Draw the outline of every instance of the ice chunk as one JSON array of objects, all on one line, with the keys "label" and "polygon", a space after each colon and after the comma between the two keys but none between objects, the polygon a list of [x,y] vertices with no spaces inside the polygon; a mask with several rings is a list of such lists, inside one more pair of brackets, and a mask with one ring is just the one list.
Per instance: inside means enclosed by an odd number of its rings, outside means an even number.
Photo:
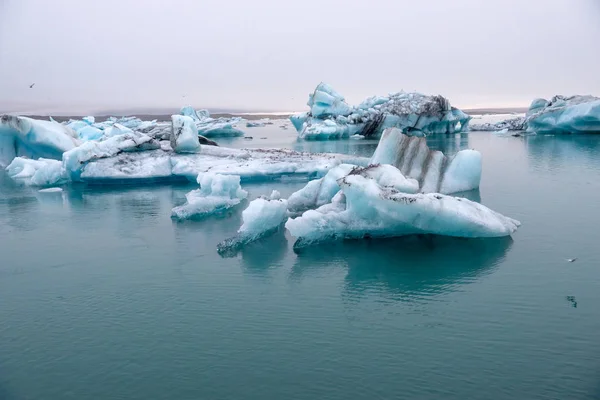
[{"label": "ice chunk", "polygon": [[498,121],[496,115],[481,116],[477,121],[472,121],[469,126],[471,131],[521,131],[526,129],[526,119],[524,115],[506,117]]},{"label": "ice chunk", "polygon": [[295,114],[289,117],[290,120],[295,129],[299,132],[302,130],[303,125],[309,117],[309,113],[305,112],[301,113]]},{"label": "ice chunk", "polygon": [[480,185],[482,165],[481,154],[474,150],[460,150],[451,161],[439,151],[433,151],[428,148],[425,138],[404,135],[401,130],[396,128],[389,128],[384,131],[369,164],[391,164],[400,170],[405,177],[416,179],[420,184],[422,193],[438,192],[446,194],[477,189]]},{"label": "ice chunk", "polygon": [[555,96],[549,101],[538,99],[534,100],[527,114],[526,122],[528,130],[539,134],[558,133],[600,133],[600,98],[591,96],[573,96],[569,97],[561,96]]},{"label": "ice chunk", "polygon": [[38,192],[43,193],[60,193],[64,190],[62,188],[58,187],[52,187],[50,188],[42,189],[38,190]]},{"label": "ice chunk", "polygon": [[84,143],[80,146],[68,151],[63,154],[63,167],[73,179],[77,179],[81,170],[88,161],[115,156],[122,152],[142,151],[161,148],[158,142],[147,135],[135,132],[131,132],[122,135],[114,136],[104,140],[98,141],[89,141]]},{"label": "ice chunk", "polygon": [[237,236],[226,240],[220,243],[217,248],[220,253],[234,250],[243,246],[251,242],[266,236],[275,231],[282,225],[287,218],[287,200],[258,198],[251,202],[242,214],[243,223],[238,232]]},{"label": "ice chunk", "polygon": [[263,118],[265,119],[255,120],[251,120],[246,122],[246,127],[263,127],[267,125],[271,125],[272,123],[269,118]]},{"label": "ice chunk", "polygon": [[292,235],[300,240],[298,245],[334,238],[389,237],[413,234],[432,234],[470,238],[479,237],[498,237],[511,235],[520,226],[519,222],[495,212],[484,206],[466,199],[436,194],[406,194],[392,188],[382,187],[374,180],[360,174],[351,174],[338,181],[346,200],[346,208],[342,211],[330,211],[325,213],[314,210],[307,211],[300,217],[288,220],[285,225]]},{"label": "ice chunk", "polygon": [[348,115],[351,111],[351,107],[346,103],[344,98],[329,85],[322,82],[316,88],[312,95],[309,96],[308,106],[311,108],[311,115],[315,117],[338,115]]},{"label": "ice chunk", "polygon": [[205,216],[223,211],[237,205],[247,197],[247,192],[240,188],[240,176],[228,175],[230,176],[208,173],[198,177],[198,182],[200,185],[200,189],[192,191],[186,194],[187,203],[183,205],[172,209],[172,217],[179,219],[186,219],[192,217],[196,217]]},{"label": "ice chunk", "polygon": [[190,106],[186,106],[181,109],[180,114],[192,118],[195,122],[198,134],[207,137],[234,136],[243,136],[243,131],[235,127],[236,124],[241,122],[242,118],[238,117],[228,118],[211,118],[209,112],[206,110],[195,110]]},{"label": "ice chunk", "polygon": [[6,169],[8,176],[19,183],[32,186],[45,186],[61,184],[68,181],[68,177],[62,167],[61,161],[41,158],[37,160],[28,159],[28,158],[17,157],[10,163]]},{"label": "ice chunk", "polygon": [[440,188],[440,193],[454,193],[472,190],[478,188],[481,180],[482,170],[482,158],[480,152],[473,150],[462,150],[455,155],[449,162],[444,173]]},{"label": "ice chunk", "polygon": [[386,128],[393,127],[400,128],[404,133],[416,136],[424,136],[437,133],[451,133],[467,131],[470,117],[460,110],[451,106],[448,100],[441,96],[429,96],[418,93],[409,93],[401,92],[392,94],[386,97],[379,96],[368,98],[357,107],[350,107],[344,101],[343,97],[328,85],[321,83],[309,97],[308,105],[312,108],[309,113],[298,114],[290,118],[300,137],[306,139],[333,139],[346,138],[358,134],[366,137],[373,136],[379,136]]},{"label": "ice chunk", "polygon": [[173,115],[172,118],[172,131],[170,141],[172,149],[178,153],[195,153],[199,152],[201,148],[198,137],[197,129],[192,118],[187,116]]},{"label": "ice chunk", "polygon": [[71,129],[58,123],[51,121],[34,120],[30,118],[10,115],[2,115],[0,118],[0,166],[4,167],[11,163],[14,158],[20,156],[25,156],[32,159],[43,158],[55,159],[60,160],[62,156],[63,152],[70,150],[79,144],[76,133]]},{"label": "ice chunk", "polygon": [[288,208],[292,211],[296,212],[319,207],[325,204],[330,203],[332,199],[340,189],[337,180],[349,174],[356,166],[349,164],[342,164],[329,170],[323,178],[311,181],[303,188],[291,195],[288,199]]}]

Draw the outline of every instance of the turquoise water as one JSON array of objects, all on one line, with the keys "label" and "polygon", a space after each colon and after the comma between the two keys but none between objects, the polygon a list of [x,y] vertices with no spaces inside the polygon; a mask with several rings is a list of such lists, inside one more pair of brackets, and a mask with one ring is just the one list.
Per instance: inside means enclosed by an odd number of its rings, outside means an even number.
[{"label": "turquoise water", "polygon": [[[484,171],[480,193],[481,202],[523,223],[512,239],[491,240],[421,239],[413,238],[340,242],[294,251],[292,238],[279,234],[247,247],[234,257],[224,258],[217,255],[216,243],[234,234],[240,224],[240,210],[201,221],[172,222],[169,210],[194,186],[74,187],[61,194],[44,194],[14,185],[0,174],[0,399],[529,399],[600,399],[600,247],[598,243],[600,184],[600,136],[505,137],[476,133],[430,139],[430,146],[450,152],[471,147],[483,152]],[[293,131],[269,127],[249,130],[254,140],[234,139],[221,141],[237,147],[284,146],[313,151],[334,151],[370,155],[377,142],[359,141],[295,143]],[[285,197],[305,184],[293,182],[245,185],[252,198],[278,188]]]}]

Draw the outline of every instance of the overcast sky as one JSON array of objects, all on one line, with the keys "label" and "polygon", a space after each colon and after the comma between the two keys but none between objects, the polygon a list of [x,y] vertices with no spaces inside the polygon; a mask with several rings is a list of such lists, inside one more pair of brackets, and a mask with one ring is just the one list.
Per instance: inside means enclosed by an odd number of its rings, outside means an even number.
[{"label": "overcast sky", "polygon": [[367,96],[405,90],[444,95],[459,107],[527,106],[532,98],[558,94],[600,94],[600,0],[179,0],[0,0],[0,111],[92,112],[104,109],[161,108],[191,104],[197,107],[259,111],[287,111],[304,110],[308,94],[321,80],[330,83],[352,103],[357,103]]}]

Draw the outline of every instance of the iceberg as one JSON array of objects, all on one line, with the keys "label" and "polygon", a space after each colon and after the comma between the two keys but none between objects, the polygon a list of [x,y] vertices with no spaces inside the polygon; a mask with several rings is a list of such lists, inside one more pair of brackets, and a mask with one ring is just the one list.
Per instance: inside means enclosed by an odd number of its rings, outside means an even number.
[{"label": "iceberg", "polygon": [[385,186],[362,171],[341,178],[338,182],[345,198],[345,209],[334,208],[311,210],[294,219],[289,219],[284,225],[297,240],[296,247],[334,238],[388,237],[415,234],[432,234],[467,238],[508,236],[515,232],[520,225],[518,221],[504,216],[482,205],[463,198],[453,197],[435,193],[423,194],[409,194],[401,192],[392,187]]},{"label": "iceberg", "polygon": [[32,159],[43,158],[60,160],[63,153],[76,147],[79,143],[76,133],[71,129],[56,122],[50,121],[35,120],[30,118],[10,115],[2,115],[0,118],[0,166],[5,167],[11,163],[15,157],[26,157]]},{"label": "iceberg", "polygon": [[388,128],[383,132],[378,145],[369,163],[373,165],[380,164],[389,164],[395,166],[405,177],[416,180],[421,188],[417,191],[424,193],[438,193],[447,194],[478,189],[480,184],[482,171],[482,157],[478,151],[469,149],[460,151],[450,158],[439,151],[433,151],[428,148],[425,138],[405,135],[399,128]]},{"label": "iceberg", "polygon": [[172,132],[170,140],[170,143],[173,150],[178,153],[195,153],[200,151],[200,143],[198,137],[197,130],[194,121],[191,117],[179,115],[172,115]]},{"label": "iceberg", "polygon": [[600,133],[600,98],[591,96],[572,96],[568,97],[559,95],[554,97],[549,101],[542,99],[535,99],[532,103],[526,115],[526,123],[528,131],[540,134],[557,133]]},{"label": "iceberg", "polygon": [[251,242],[257,240],[277,231],[287,218],[287,201],[284,199],[280,199],[273,193],[270,198],[260,197],[252,201],[249,205],[242,213],[243,224],[238,231],[237,236],[228,239],[218,244],[217,248],[220,254],[233,251]]},{"label": "iceberg", "polygon": [[240,188],[240,176],[207,173],[198,177],[198,182],[201,188],[185,194],[187,200],[184,205],[176,207],[172,209],[172,217],[180,220],[195,217],[202,217],[221,212],[237,205],[247,197],[248,193]]},{"label": "iceberg", "polygon": [[224,118],[212,118],[207,110],[195,110],[190,106],[186,106],[181,109],[180,114],[192,118],[197,126],[198,134],[208,138],[213,137],[243,136],[243,131],[237,128],[235,124],[242,123],[242,117]]},{"label": "iceberg", "polygon": [[263,127],[267,125],[271,125],[274,123],[272,122],[271,122],[269,118],[263,118],[265,119],[257,120],[251,120],[246,122],[246,127],[250,128],[255,127]]},{"label": "iceberg", "polygon": [[42,187],[66,183],[69,179],[62,166],[62,162],[57,160],[41,158],[37,160],[28,159],[28,158],[17,157],[6,167],[7,175],[17,182],[29,186],[38,186]]},{"label": "iceberg", "polygon": [[430,96],[419,93],[409,93],[401,92],[383,96],[370,97],[357,106],[349,106],[342,96],[325,83],[320,83],[310,96],[307,104],[310,108],[310,112],[293,115],[289,119],[299,133],[299,138],[322,140],[348,138],[355,135],[368,136],[379,136],[386,128],[395,127],[410,135],[423,136],[439,133],[454,133],[467,131],[470,117],[459,109],[452,107],[447,99],[441,96]]},{"label": "iceberg", "polygon": [[77,147],[65,152],[62,156],[62,163],[64,170],[68,172],[72,179],[78,178],[82,170],[90,161],[114,156],[124,152],[130,152],[152,150],[160,148],[160,144],[157,141],[146,135],[132,131],[132,132],[110,137],[106,139],[98,141],[88,141]]},{"label": "iceberg", "polygon": [[484,131],[499,132],[518,131],[522,131],[526,130],[526,116],[518,116],[498,121],[500,122],[484,122],[479,124],[472,122],[469,125],[469,129],[472,131]]}]

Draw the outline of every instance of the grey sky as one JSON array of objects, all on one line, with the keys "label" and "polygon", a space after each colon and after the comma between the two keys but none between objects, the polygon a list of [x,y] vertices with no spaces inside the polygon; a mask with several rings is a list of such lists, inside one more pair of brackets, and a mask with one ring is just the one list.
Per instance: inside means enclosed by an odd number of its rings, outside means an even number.
[{"label": "grey sky", "polygon": [[284,111],[304,109],[308,94],[321,80],[330,83],[353,104],[368,96],[406,89],[448,96],[456,106],[474,107],[527,105],[533,97],[578,93],[600,95],[600,1],[596,0],[290,0],[52,0],[0,0],[0,111],[43,111],[88,112],[106,109],[149,107],[178,107],[185,104],[213,108]]}]

